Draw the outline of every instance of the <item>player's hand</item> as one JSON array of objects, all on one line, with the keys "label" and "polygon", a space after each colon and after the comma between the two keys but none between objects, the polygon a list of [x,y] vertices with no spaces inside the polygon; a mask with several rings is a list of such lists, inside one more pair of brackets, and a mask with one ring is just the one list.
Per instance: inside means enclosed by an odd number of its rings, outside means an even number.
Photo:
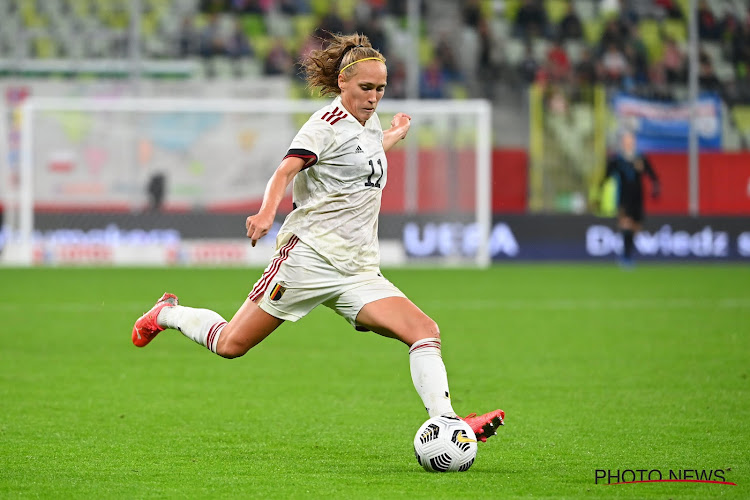
[{"label": "player's hand", "polygon": [[653,184],[652,186],[651,195],[652,199],[657,200],[660,196],[660,185],[658,184]]},{"label": "player's hand", "polygon": [[274,219],[273,217],[263,213],[257,213],[259,214],[247,217],[246,221],[247,237],[251,239],[251,243],[254,248],[258,240],[267,234],[272,226]]},{"label": "player's hand", "polygon": [[405,138],[408,131],[410,127],[411,116],[401,112],[400,112],[393,116],[391,123],[391,127],[395,129],[401,129],[400,137],[401,139]]}]

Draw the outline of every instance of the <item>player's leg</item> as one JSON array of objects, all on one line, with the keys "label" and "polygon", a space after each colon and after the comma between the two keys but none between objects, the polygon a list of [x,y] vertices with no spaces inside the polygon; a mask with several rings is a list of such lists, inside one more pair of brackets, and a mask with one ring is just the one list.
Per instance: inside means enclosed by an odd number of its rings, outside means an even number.
[{"label": "player's leg", "polygon": [[297,256],[291,252],[299,241],[294,235],[277,250],[273,258],[261,277],[255,284],[247,299],[229,323],[213,310],[180,306],[174,294],[164,294],[154,307],[137,320],[133,329],[133,343],[140,347],[147,345],[158,333],[168,328],[176,329],[195,342],[224,357],[231,358],[241,356],[265,338],[282,323],[287,317],[272,314],[262,309],[258,304],[276,281],[282,278],[290,261],[294,261]]},{"label": "player's leg", "polygon": [[365,304],[356,316],[357,325],[364,327],[381,335],[399,340],[409,346],[410,369],[414,386],[430,416],[450,415],[455,416],[451,403],[446,369],[442,359],[439,326],[406,297],[387,297]]},{"label": "player's leg", "polygon": [[276,317],[261,309],[253,300],[247,299],[231,320],[224,328],[217,340],[216,353],[226,358],[233,358],[241,356],[262,341],[285,321]]},{"label": "player's leg", "polygon": [[[413,383],[430,417],[442,415],[456,416],[451,403],[446,369],[442,359],[440,335],[438,325],[405,296],[392,296],[366,303],[356,316],[356,324],[388,337],[395,338],[410,346],[409,355],[411,372]],[[471,426],[478,438],[483,441],[496,433],[496,428],[503,424],[504,413],[501,409],[479,416],[472,414],[463,419]]]},{"label": "player's leg", "polygon": [[160,332],[169,328],[176,329],[195,342],[226,358],[234,358],[242,355],[265,338],[284,322],[262,310],[248,298],[229,323],[214,310],[180,306],[175,295],[166,293],[153,308],[136,321],[133,331],[133,343],[141,348],[146,345]]},{"label": "player's leg", "polygon": [[634,246],[635,222],[631,214],[631,210],[626,207],[621,207],[618,217],[618,225],[621,231],[623,242],[623,252],[622,257],[623,263],[629,264],[632,263]]}]

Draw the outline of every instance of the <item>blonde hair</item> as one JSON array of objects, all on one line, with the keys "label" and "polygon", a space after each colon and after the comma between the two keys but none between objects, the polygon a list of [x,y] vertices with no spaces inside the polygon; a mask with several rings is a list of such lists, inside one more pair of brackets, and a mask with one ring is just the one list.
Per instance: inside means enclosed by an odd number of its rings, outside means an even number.
[{"label": "blonde hair", "polygon": [[349,35],[330,34],[332,40],[320,50],[313,50],[302,62],[305,79],[310,89],[320,88],[320,96],[340,94],[341,90],[338,85],[338,75],[341,73],[348,77],[356,71],[356,62],[367,59],[377,59],[385,63],[385,57],[377,50],[372,47],[368,38],[364,35],[356,33]]}]

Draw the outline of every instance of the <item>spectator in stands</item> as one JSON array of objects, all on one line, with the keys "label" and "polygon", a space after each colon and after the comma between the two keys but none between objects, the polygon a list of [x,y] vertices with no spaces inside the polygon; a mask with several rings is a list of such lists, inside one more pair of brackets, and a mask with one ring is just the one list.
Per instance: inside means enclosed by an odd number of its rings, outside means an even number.
[{"label": "spectator in stands", "polygon": [[436,52],[436,56],[439,60],[444,74],[447,79],[453,81],[459,81],[463,79],[462,73],[455,55],[452,42],[446,35],[442,35],[437,43]]},{"label": "spectator in stands", "polygon": [[532,38],[536,36],[546,36],[548,32],[548,26],[546,12],[542,4],[537,0],[524,0],[517,12],[514,21],[514,27],[515,35],[524,38]]},{"label": "spectator in stands", "polygon": [[720,33],[720,26],[711,8],[706,0],[701,0],[698,6],[697,14],[698,18],[698,25],[699,35],[701,39],[710,40],[718,40]]},{"label": "spectator in stands", "polygon": [[372,47],[379,51],[379,52],[388,58],[388,46],[386,34],[382,24],[381,16],[377,14],[372,14],[366,18],[364,22],[359,24],[356,31],[367,36],[371,43]]},{"label": "spectator in stands", "polygon": [[623,77],[629,72],[628,62],[624,54],[614,42],[610,42],[601,58],[601,77],[604,82],[610,85],[615,85],[619,86],[622,82]]},{"label": "spectator in stands", "polygon": [[446,90],[447,80],[439,58],[433,58],[422,71],[420,78],[420,98],[435,99],[446,98]]},{"label": "spectator in stands", "polygon": [[579,17],[575,10],[574,4],[572,0],[568,0],[566,7],[566,11],[558,26],[558,35],[563,40],[580,40],[583,36],[583,28]]},{"label": "spectator in stands", "polygon": [[638,24],[640,20],[645,4],[650,4],[652,0],[619,0],[619,13],[617,16],[618,22],[622,28],[623,27],[629,28]]},{"label": "spectator in stands", "polygon": [[407,97],[407,77],[406,64],[402,59],[393,57],[387,61],[390,65],[388,72],[388,86],[387,84],[389,98],[393,98],[402,99]]},{"label": "spectator in stands", "polygon": [[[390,13],[394,16],[399,17],[403,17],[407,15],[407,10],[408,2],[404,0],[386,0],[387,4],[387,8]],[[419,10],[423,19],[427,12],[427,0],[420,0],[419,3]]]},{"label": "spectator in stands", "polygon": [[686,78],[686,60],[685,55],[673,37],[666,37],[665,40],[663,54],[661,64],[663,65],[668,84],[683,83]]},{"label": "spectator in stands", "polygon": [[306,2],[297,0],[276,0],[276,3],[280,12],[285,15],[290,16],[294,16],[300,13],[303,9]]},{"label": "spectator in stands", "polygon": [[738,24],[731,41],[731,59],[736,71],[742,76],[747,77],[750,69],[750,26],[745,22]]},{"label": "spectator in stands", "polygon": [[393,15],[397,17],[402,17],[407,15],[407,2],[400,0],[387,0],[388,7],[388,11]]},{"label": "spectator in stands", "polygon": [[600,55],[604,55],[608,49],[610,45],[615,45],[618,49],[624,46],[624,41],[626,38],[628,33],[624,29],[617,19],[610,19],[606,23],[602,34],[599,43],[598,51]]},{"label": "spectator in stands", "polygon": [[346,32],[345,21],[335,12],[334,8],[329,6],[329,10],[320,20],[318,24],[319,27],[322,31],[335,34],[340,34]]},{"label": "spectator in stands", "polygon": [[265,11],[260,0],[229,0],[230,6],[230,11],[241,14],[263,14]]},{"label": "spectator in stands", "polygon": [[558,83],[563,83],[569,80],[571,72],[571,64],[567,54],[560,40],[556,39],[550,47],[546,56],[546,72],[550,81]]},{"label": "spectator in stands", "polygon": [[367,0],[366,4],[367,3],[370,8],[373,15],[383,15],[389,13],[388,6],[388,0]]},{"label": "spectator in stands", "polygon": [[702,49],[699,54],[699,69],[698,73],[699,83],[699,87],[701,91],[708,91],[722,93],[723,89],[720,81],[714,71],[713,64],[709,54]]},{"label": "spectator in stands", "polygon": [[575,80],[577,88],[588,87],[596,83],[597,81],[597,65],[591,51],[588,47],[584,47],[575,68]]},{"label": "spectator in stands", "polygon": [[682,12],[678,4],[675,0],[654,0],[655,5],[661,7],[664,11],[667,17],[674,19],[682,19],[683,17]]},{"label": "spectator in stands", "polygon": [[226,11],[227,7],[227,0],[200,0],[199,4],[199,8],[200,12],[211,14],[215,14],[220,13]]},{"label": "spectator in stands", "polygon": [[215,71],[213,63],[213,57],[225,55],[225,44],[220,35],[218,15],[213,12],[210,16],[207,24],[200,35],[200,51],[205,63],[207,76],[211,77],[215,76]]},{"label": "spectator in stands", "polygon": [[502,74],[501,68],[502,64],[502,55],[499,49],[499,45],[493,37],[490,27],[490,23],[485,19],[481,18],[478,25],[478,42],[479,48],[477,56],[477,78],[481,87],[481,94],[488,99],[494,99],[495,93],[495,85],[498,81],[498,77]]},{"label": "spectator in stands", "polygon": [[465,0],[462,9],[462,17],[464,26],[466,26],[475,29],[479,29],[480,22],[482,19],[481,8],[479,0]]},{"label": "spectator in stands", "polygon": [[734,36],[739,26],[739,21],[737,17],[731,8],[727,7],[724,13],[720,22],[720,26],[719,30],[720,32],[720,36],[724,41],[731,40]]},{"label": "spectator in stands", "polygon": [[233,29],[227,41],[226,48],[228,56],[232,59],[234,73],[236,77],[242,77],[242,59],[254,57],[254,51],[247,36],[243,30],[239,20],[235,20]]},{"label": "spectator in stands", "polygon": [[524,54],[519,63],[518,69],[519,75],[523,83],[527,85],[533,83],[537,78],[537,76],[540,71],[540,63],[537,61],[533,52],[533,48],[530,41],[526,41],[524,48]]},{"label": "spectator in stands", "polygon": [[626,40],[624,52],[631,69],[631,75],[635,84],[640,85],[649,83],[649,75],[648,52],[646,46],[641,37],[638,25],[632,25],[630,31],[630,35]]},{"label": "spectator in stands", "polygon": [[290,75],[294,64],[292,56],[286,48],[283,39],[279,38],[275,38],[264,63],[264,75]]},{"label": "spectator in stands", "polygon": [[177,46],[178,56],[182,58],[196,54],[199,50],[196,46],[199,42],[199,38],[193,26],[193,21],[190,16],[186,16],[181,23],[179,31],[177,35]]}]

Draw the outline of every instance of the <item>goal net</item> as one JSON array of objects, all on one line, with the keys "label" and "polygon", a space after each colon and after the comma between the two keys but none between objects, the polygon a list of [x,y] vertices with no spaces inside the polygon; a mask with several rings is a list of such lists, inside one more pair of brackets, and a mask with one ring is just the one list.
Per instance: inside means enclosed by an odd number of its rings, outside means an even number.
[{"label": "goal net", "polygon": [[[326,102],[319,100],[228,100],[131,98],[89,99],[29,98],[20,109],[21,135],[18,190],[3,190],[6,218],[0,241],[0,262],[12,265],[265,265],[274,251],[275,234],[270,234],[252,248],[245,236],[244,219],[259,209],[266,184],[300,126]],[[383,193],[379,231],[383,266],[417,264],[486,266],[490,262],[488,242],[491,222],[491,174],[490,107],[486,101],[381,101],[378,112],[385,128],[398,110],[412,115],[410,135],[388,153],[388,182]],[[292,207],[290,194],[281,204],[273,233]]]}]

